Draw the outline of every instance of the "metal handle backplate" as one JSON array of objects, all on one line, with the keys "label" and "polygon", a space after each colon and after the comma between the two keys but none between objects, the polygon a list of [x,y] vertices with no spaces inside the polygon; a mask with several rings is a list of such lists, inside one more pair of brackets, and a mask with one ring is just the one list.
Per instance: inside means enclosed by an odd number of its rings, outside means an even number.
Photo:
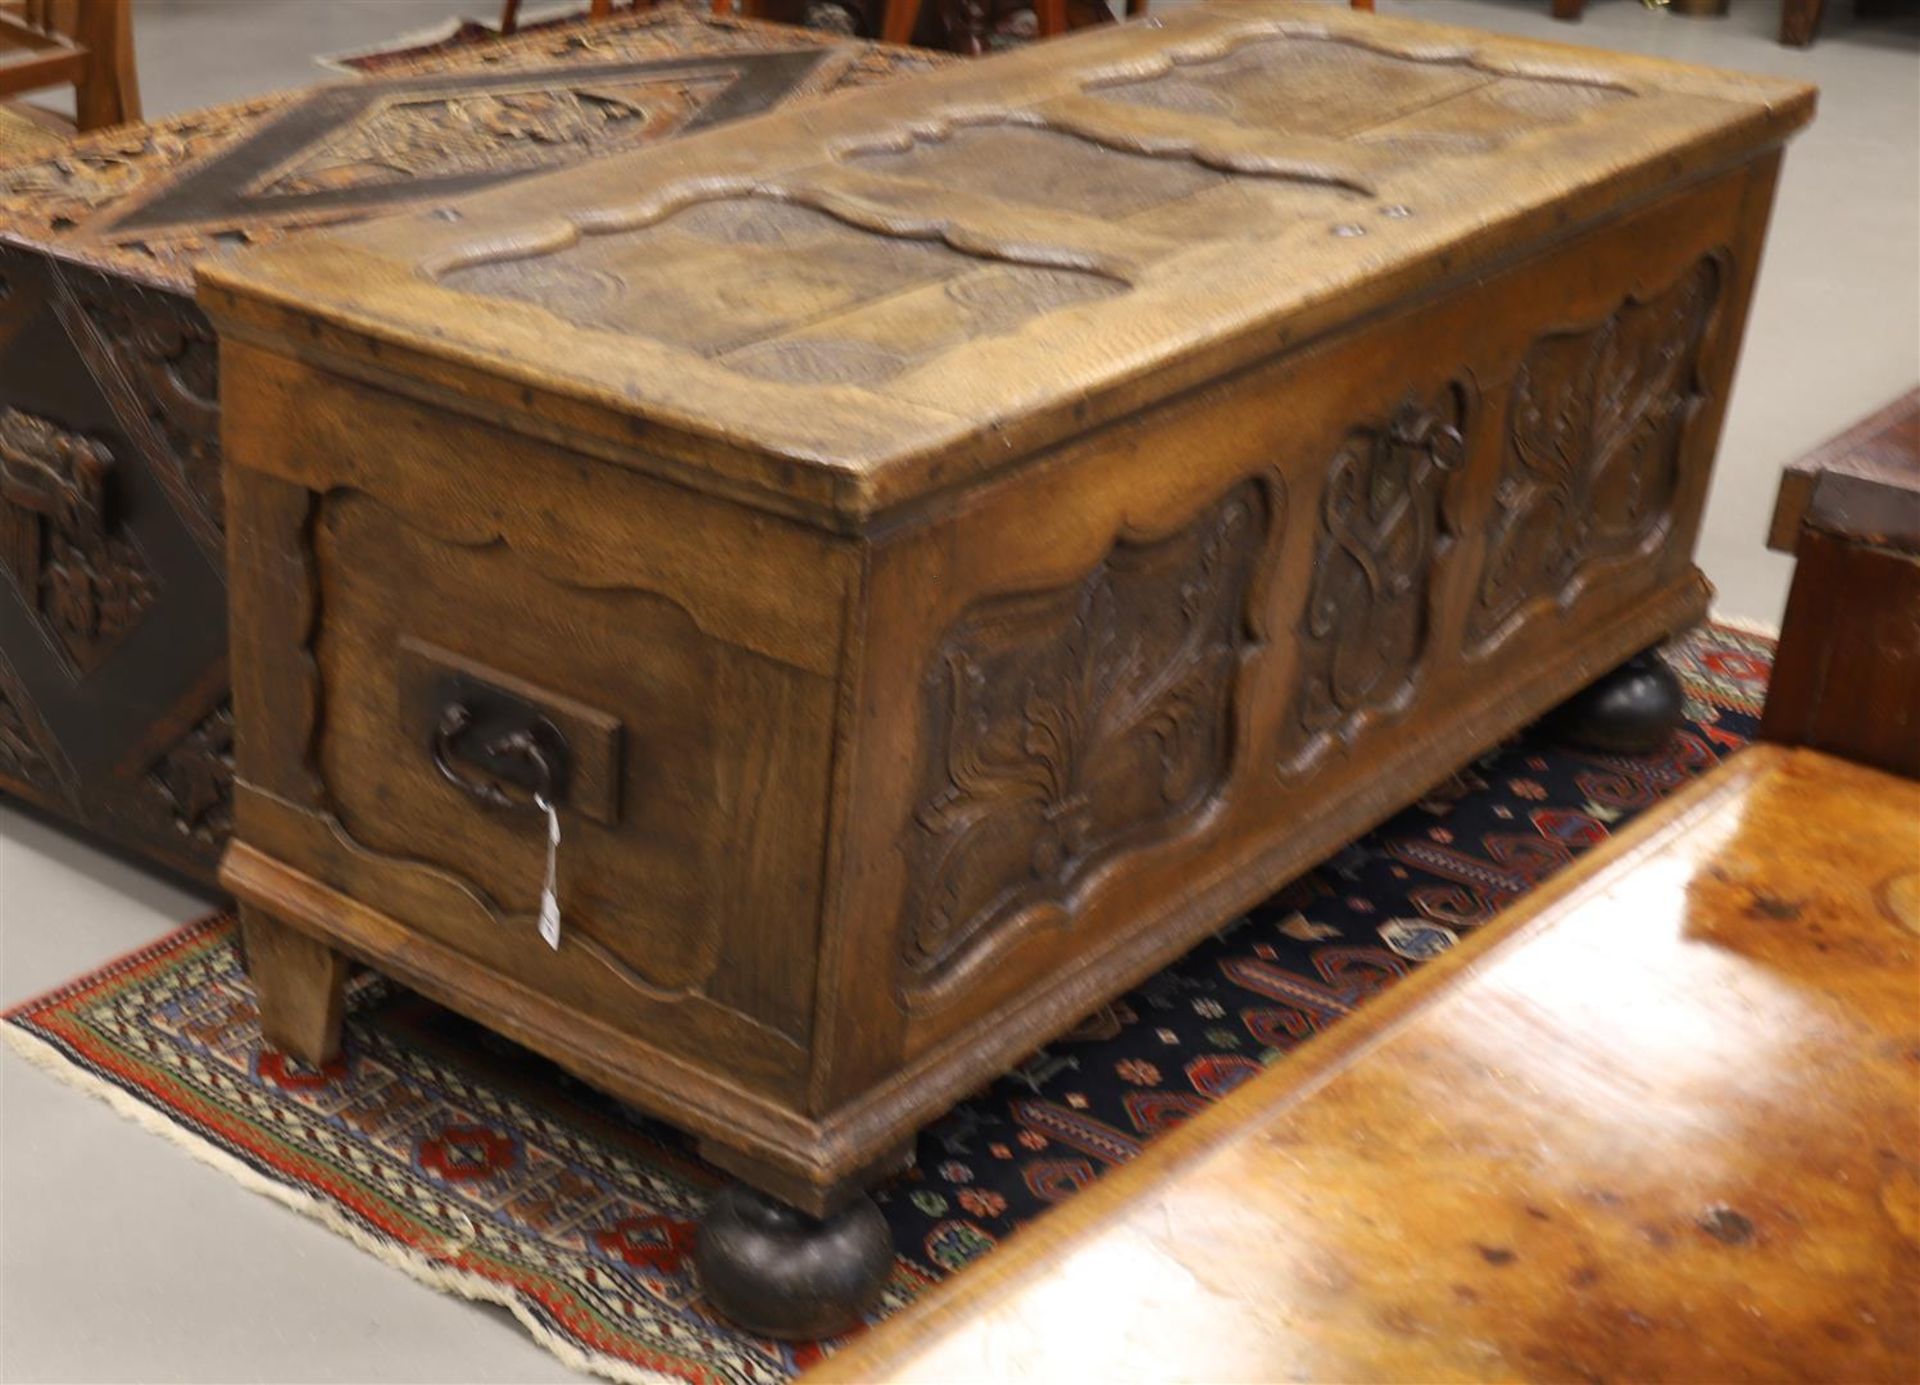
[{"label": "metal handle backplate", "polygon": [[429,737],[428,750],[441,777],[486,807],[500,810],[534,812],[564,801],[569,755],[567,739],[547,716],[521,698],[463,675],[451,675],[444,681],[442,707]]}]

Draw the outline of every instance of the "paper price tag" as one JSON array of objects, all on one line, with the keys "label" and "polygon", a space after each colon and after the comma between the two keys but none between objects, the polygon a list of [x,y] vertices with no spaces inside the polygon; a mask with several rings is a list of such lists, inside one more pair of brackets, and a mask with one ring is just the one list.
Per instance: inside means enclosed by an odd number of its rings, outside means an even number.
[{"label": "paper price tag", "polygon": [[560,840],[559,818],[552,804],[542,797],[535,802],[545,812],[548,826],[548,842],[545,877],[539,901],[538,927],[539,935],[552,949],[557,950],[560,943],[561,921],[557,890],[557,851]]}]

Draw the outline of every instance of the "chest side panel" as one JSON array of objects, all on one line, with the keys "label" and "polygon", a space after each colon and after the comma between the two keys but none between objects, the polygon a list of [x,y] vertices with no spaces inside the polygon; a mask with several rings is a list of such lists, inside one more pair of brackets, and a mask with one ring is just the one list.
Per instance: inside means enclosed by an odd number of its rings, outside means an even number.
[{"label": "chest side panel", "polygon": [[[229,433],[247,464],[237,471],[236,699],[241,713],[239,835],[250,844],[590,1017],[694,1060],[723,1043],[750,1081],[776,1092],[797,1080],[808,1039],[837,665],[850,560],[828,543],[789,526],[230,344]],[[546,819],[526,804],[548,782],[557,786],[562,834],[557,856],[562,945],[550,949],[534,929],[548,848]],[[546,781],[506,737],[529,728]]]}]

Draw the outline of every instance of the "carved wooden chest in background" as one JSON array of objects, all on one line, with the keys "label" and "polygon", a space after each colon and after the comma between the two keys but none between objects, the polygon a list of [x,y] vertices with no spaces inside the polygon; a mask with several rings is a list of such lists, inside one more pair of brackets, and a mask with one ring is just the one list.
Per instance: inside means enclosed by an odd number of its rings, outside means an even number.
[{"label": "carved wooden chest in background", "polygon": [[231,720],[227,684],[216,354],[211,330],[190,296],[194,263],[233,248],[397,210],[927,67],[938,61],[904,49],[836,42],[794,28],[712,21],[678,7],[563,35],[534,35],[411,65],[375,79],[327,86],[88,136],[37,162],[0,169],[0,786],[191,875],[210,880],[231,822]]},{"label": "carved wooden chest in background", "polygon": [[[920,1123],[1501,737],[1706,609],[1691,555],[1785,136],[1811,112],[1809,88],[1254,0],[1075,38],[202,269],[201,299],[223,329],[240,784],[224,880],[241,900],[269,1035],[316,1060],[336,1042],[342,948],[696,1132],[711,1158],[823,1221],[806,1233],[860,1243],[860,1183],[898,1162]],[[745,1246],[800,1224],[735,1197],[701,1251],[710,1294],[763,1329],[819,1329]],[[535,931],[549,836],[535,794],[559,804],[558,947]]]}]

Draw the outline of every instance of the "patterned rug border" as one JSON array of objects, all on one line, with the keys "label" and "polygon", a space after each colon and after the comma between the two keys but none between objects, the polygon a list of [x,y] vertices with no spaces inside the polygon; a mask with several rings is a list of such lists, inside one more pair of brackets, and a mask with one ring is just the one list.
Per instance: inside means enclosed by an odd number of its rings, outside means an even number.
[{"label": "patterned rug border", "polygon": [[128,1091],[121,1083],[93,1071],[85,1056],[70,1051],[53,1036],[29,1030],[14,1022],[18,1017],[76,997],[166,959],[221,928],[228,915],[216,912],[177,928],[67,982],[0,1012],[0,1028],[9,1047],[35,1068],[100,1101],[144,1131],[157,1134],[246,1189],[305,1216],[430,1289],[471,1300],[493,1304],[510,1312],[528,1334],[569,1369],[630,1385],[685,1385],[681,1376],[641,1367],[614,1355],[585,1350],[547,1325],[528,1292],[499,1278],[446,1265],[438,1257],[367,1226],[325,1198],[264,1172],[214,1139]]},{"label": "patterned rug border", "polygon": [[[0,1010],[0,1026],[12,1051],[51,1076],[93,1096],[144,1130],[160,1134],[203,1163],[232,1177],[239,1185],[304,1215],[429,1288],[507,1309],[533,1339],[569,1369],[632,1385],[676,1385],[689,1377],[671,1370],[672,1356],[658,1357],[644,1346],[608,1336],[541,1291],[542,1285],[511,1263],[493,1258],[470,1234],[447,1240],[429,1230],[424,1243],[410,1239],[402,1207],[390,1201],[384,1216],[378,1189],[343,1185],[293,1152],[288,1167],[231,1134],[230,1123],[160,1071],[130,1071],[39,1017],[178,962],[195,949],[223,944],[231,915],[216,912],[181,926],[29,999]],[[1759,715],[1759,701],[1695,668],[1687,679],[1690,693],[1750,717]],[[1739,639],[1772,645],[1778,633],[1762,623],[1715,614],[1707,624]],[[595,1336],[627,1354],[592,1349]]]}]

